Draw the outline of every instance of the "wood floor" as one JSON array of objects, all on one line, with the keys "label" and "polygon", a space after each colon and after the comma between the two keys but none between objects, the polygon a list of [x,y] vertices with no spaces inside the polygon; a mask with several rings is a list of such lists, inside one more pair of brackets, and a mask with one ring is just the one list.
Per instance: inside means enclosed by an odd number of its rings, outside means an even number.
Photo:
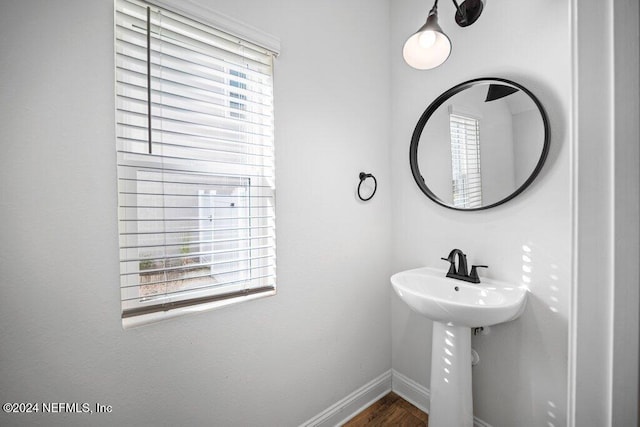
[{"label": "wood floor", "polygon": [[372,427],[381,426],[418,427],[426,427],[428,423],[428,415],[396,394],[392,392],[376,402],[352,419],[346,423],[343,427],[353,427],[368,426]]}]

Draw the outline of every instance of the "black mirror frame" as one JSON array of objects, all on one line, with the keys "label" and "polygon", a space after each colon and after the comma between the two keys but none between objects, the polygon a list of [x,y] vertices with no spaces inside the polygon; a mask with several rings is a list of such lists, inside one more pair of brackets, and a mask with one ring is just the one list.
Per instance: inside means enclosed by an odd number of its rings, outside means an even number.
[{"label": "black mirror frame", "polygon": [[[412,136],[410,148],[410,164],[413,177],[418,186],[424,194],[436,203],[447,208],[460,211],[475,211],[488,209],[503,204],[512,199],[524,191],[535,179],[543,167],[549,151],[550,141],[550,127],[547,115],[542,105],[535,95],[523,86],[507,79],[491,77],[484,77],[470,80],[459,84],[451,88],[436,98],[428,107],[424,112],[418,121]],[[438,108],[448,99],[460,92],[478,84],[484,82],[488,83],[493,82],[501,82],[515,87],[528,95],[536,105],[541,115],[544,127],[544,142],[541,154],[535,168],[526,181],[512,193],[506,197],[492,204],[475,208],[459,208],[445,203],[429,189],[425,182],[423,177],[420,172],[417,158],[418,146],[422,132],[429,119]]]}]

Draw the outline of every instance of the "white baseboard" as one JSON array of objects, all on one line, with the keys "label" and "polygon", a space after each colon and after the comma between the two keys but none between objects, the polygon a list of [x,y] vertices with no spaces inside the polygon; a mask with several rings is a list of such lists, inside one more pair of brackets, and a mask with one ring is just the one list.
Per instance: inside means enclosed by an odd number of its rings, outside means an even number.
[{"label": "white baseboard", "polygon": [[300,427],[331,427],[340,426],[382,397],[390,392],[392,388],[392,371],[389,370],[358,389],[311,419],[300,425]]},{"label": "white baseboard", "polygon": [[492,427],[491,425],[485,422],[474,416],[474,427]]},{"label": "white baseboard", "polygon": [[[430,394],[428,389],[397,371],[391,369],[371,381],[304,423],[299,427],[332,427],[341,426],[380,398],[392,391],[418,408],[428,413],[429,409]],[[493,426],[474,416],[474,427],[491,427]]]},{"label": "white baseboard", "polygon": [[400,373],[392,369],[392,390],[401,397],[423,411],[429,413],[430,394],[428,389]]}]

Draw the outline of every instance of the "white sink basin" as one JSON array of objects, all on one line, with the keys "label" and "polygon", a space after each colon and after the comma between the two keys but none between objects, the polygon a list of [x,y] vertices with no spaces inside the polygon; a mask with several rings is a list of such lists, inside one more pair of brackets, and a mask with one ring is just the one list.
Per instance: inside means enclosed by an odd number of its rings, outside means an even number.
[{"label": "white sink basin", "polygon": [[394,274],[391,278],[392,286],[401,299],[415,311],[434,321],[452,324],[458,326],[474,327],[487,326],[513,320],[521,315],[525,306],[527,293],[526,289],[493,280],[481,278],[482,283],[476,284],[446,277],[446,271],[424,267]]}]

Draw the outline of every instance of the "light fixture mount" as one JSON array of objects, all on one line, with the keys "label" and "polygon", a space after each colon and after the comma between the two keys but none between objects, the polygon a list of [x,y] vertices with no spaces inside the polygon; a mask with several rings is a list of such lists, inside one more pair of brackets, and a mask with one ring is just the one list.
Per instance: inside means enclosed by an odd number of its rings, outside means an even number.
[{"label": "light fixture mount", "polygon": [[466,0],[462,3],[458,4],[456,0],[452,0],[455,5],[457,10],[455,16],[455,20],[458,25],[462,27],[468,26],[474,23],[480,16],[483,10],[484,4],[482,0]]}]

